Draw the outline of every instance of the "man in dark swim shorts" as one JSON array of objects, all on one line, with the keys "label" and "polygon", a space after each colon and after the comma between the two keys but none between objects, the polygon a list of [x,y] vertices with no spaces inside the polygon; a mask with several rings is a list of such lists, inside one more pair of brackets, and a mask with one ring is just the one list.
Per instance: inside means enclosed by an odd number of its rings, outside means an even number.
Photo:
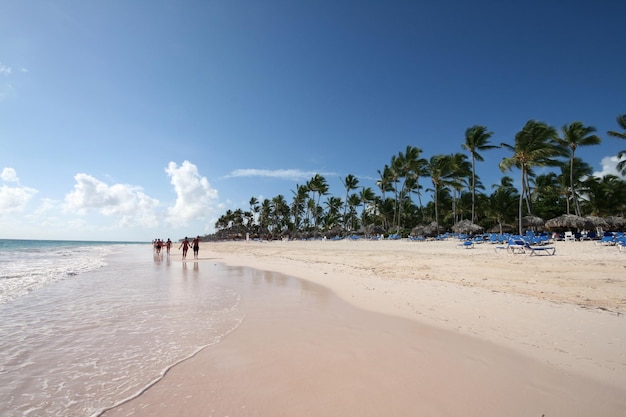
[{"label": "man in dark swim shorts", "polygon": [[199,244],[200,238],[198,235],[192,242],[193,246],[194,258],[196,259],[198,258],[199,248]]}]

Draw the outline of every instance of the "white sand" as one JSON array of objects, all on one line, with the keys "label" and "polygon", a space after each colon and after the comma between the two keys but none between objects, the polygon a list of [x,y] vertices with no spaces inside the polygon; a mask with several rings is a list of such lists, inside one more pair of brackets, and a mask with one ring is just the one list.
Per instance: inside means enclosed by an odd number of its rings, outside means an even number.
[{"label": "white sand", "polygon": [[313,281],[330,288],[345,300],[367,310],[408,318],[477,337],[507,347],[545,362],[621,387],[626,386],[626,251],[613,247],[599,246],[592,242],[555,242],[556,252],[555,256],[532,256],[495,251],[495,245],[484,243],[469,249],[460,248],[455,240],[430,242],[344,240],[338,241],[244,242],[223,242],[203,245],[204,251],[219,261],[279,272]]},{"label": "white sand", "polygon": [[[622,416],[626,403],[626,254],[616,248],[595,246],[593,242],[556,242],[556,256],[534,256],[497,253],[489,243],[470,249],[459,248],[456,242],[361,241],[294,241],[290,242],[222,242],[202,245],[199,261],[251,267],[304,279],[300,290],[306,297],[283,291],[284,281],[269,274],[258,273],[261,279],[283,283],[247,299],[248,319],[223,341],[171,370],[165,378],[138,398],[107,413],[103,417],[229,416],[314,417],[339,415],[364,417],[421,415],[463,417]],[[330,290],[359,309],[354,309],[331,294]],[[323,287],[306,285],[310,281]]]}]

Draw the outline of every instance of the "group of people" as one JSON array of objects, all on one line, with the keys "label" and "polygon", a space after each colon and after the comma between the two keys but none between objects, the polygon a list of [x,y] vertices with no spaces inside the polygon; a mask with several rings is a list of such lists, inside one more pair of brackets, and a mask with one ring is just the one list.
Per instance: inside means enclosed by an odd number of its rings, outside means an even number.
[{"label": "group of people", "polygon": [[170,254],[171,247],[172,243],[170,239],[168,237],[167,241],[162,241],[161,239],[157,239],[153,240],[153,246],[155,251],[157,255],[160,255],[161,253],[162,248],[165,247],[168,255]]},{"label": "group of people", "polygon": [[[179,251],[182,247],[182,258],[186,259],[187,254],[189,247],[192,247],[194,259],[198,259],[199,249],[200,236],[198,236],[191,241],[186,236],[179,246]],[[163,248],[166,248],[167,255],[169,256],[171,250],[172,242],[169,238],[165,241],[158,239],[153,240],[153,245],[156,255],[160,255]]]},{"label": "group of people", "polygon": [[192,247],[194,256],[194,259],[198,259],[200,238],[199,236],[195,237],[190,244],[189,240],[186,236],[179,247],[180,250],[182,247],[182,258],[186,260],[187,253],[190,246]]}]

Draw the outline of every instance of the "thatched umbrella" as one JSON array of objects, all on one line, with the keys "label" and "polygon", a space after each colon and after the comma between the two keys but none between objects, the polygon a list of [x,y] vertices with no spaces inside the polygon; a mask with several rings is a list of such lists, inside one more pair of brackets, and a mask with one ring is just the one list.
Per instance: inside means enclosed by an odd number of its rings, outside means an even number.
[{"label": "thatched umbrella", "polygon": [[613,216],[609,216],[604,218],[608,225],[607,226],[610,230],[615,231],[619,231],[623,230],[626,226],[626,221],[623,217]]},{"label": "thatched umbrella", "polygon": [[[411,235],[416,236],[424,236],[429,237],[436,236],[440,233],[437,231],[437,227],[436,222],[432,222],[428,225],[419,225],[415,227],[411,230]],[[441,226],[439,229],[442,230]]]},{"label": "thatched umbrella", "polygon": [[365,229],[365,233],[368,235],[376,235],[383,234],[386,232],[385,228],[379,225],[370,224],[372,225],[368,225]]},{"label": "thatched umbrella", "polygon": [[580,229],[585,227],[585,219],[579,216],[570,214],[565,214],[549,220],[545,222],[545,227],[551,230],[562,229]]},{"label": "thatched umbrella", "polygon": [[413,236],[425,236],[425,230],[426,226],[422,225],[418,225],[412,229],[410,234]]},{"label": "thatched umbrella", "polygon": [[600,217],[596,216],[586,216],[585,218],[584,216],[585,223],[584,227],[587,229],[593,229],[604,228],[608,227],[608,222],[604,219]]},{"label": "thatched umbrella", "polygon": [[336,225],[324,232],[324,236],[327,238],[332,238],[336,236],[339,236],[343,234],[343,228],[340,226]]},{"label": "thatched umbrella", "polygon": [[496,233],[513,232],[516,230],[515,226],[503,223],[502,225],[497,224],[491,228],[486,231],[489,233]]},{"label": "thatched umbrella", "polygon": [[522,218],[522,226],[538,227],[544,225],[544,221],[542,218],[535,216],[530,215]]},{"label": "thatched umbrella", "polygon": [[461,220],[461,221],[452,226],[452,230],[456,233],[478,233],[483,231],[484,229],[483,227],[473,223],[469,220]]}]

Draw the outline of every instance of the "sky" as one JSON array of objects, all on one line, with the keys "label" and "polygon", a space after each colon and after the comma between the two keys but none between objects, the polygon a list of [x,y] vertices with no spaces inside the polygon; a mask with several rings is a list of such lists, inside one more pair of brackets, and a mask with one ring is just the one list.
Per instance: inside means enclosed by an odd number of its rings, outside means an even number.
[{"label": "sky", "polygon": [[[350,174],[359,178],[359,185],[375,189],[379,171],[409,145],[422,149],[422,157],[461,152],[466,128],[481,124],[493,132],[491,144],[514,143],[515,134],[532,118],[559,128],[576,120],[596,128],[603,144],[579,148],[575,153],[599,174],[616,173],[617,154],[626,148],[626,141],[607,136],[607,130],[620,130],[615,117],[626,112],[625,2],[619,0],[498,2],[494,1],[248,0],[94,0],[0,0],[0,238],[145,241],[213,233],[216,220],[229,209],[248,209],[251,196],[261,200],[281,194],[290,202],[294,191],[317,173],[327,178],[331,195],[346,195],[340,180]],[[503,175],[497,164],[511,152],[501,149],[485,151],[476,169],[488,193]],[[505,173],[517,180],[518,171]]]}]

